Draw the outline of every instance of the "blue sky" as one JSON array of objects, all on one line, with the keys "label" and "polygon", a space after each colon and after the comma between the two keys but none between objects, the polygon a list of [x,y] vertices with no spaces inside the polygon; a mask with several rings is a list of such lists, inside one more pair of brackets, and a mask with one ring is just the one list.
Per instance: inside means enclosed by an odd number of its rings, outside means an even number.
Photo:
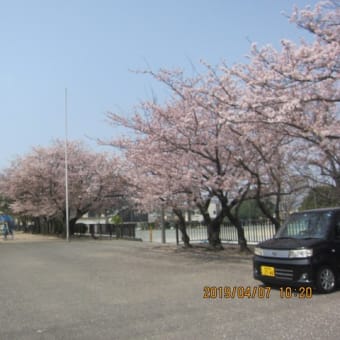
[{"label": "blue sky", "polygon": [[309,4],[313,5],[318,1],[306,0],[204,0],[164,0],[0,0],[0,117],[1,126],[0,169],[9,166],[11,160],[30,151],[35,145],[49,145],[54,138],[65,138],[64,101],[65,87],[68,92],[68,115],[69,139],[83,139],[90,147],[102,150],[95,143],[95,138],[109,138],[119,133],[105,122],[105,112],[110,111],[129,114],[141,100],[151,99],[154,94],[160,98],[164,97],[164,89],[147,76],[134,73],[130,70],[141,70],[149,66],[155,70],[159,68],[182,68],[190,74],[193,65],[199,69],[201,58],[214,65],[223,59],[231,64],[245,61],[244,56],[248,54],[251,42],[256,42],[260,45],[271,44],[278,47],[281,38],[286,38],[296,41],[307,35],[289,22],[282,12],[290,13],[295,4],[300,8]]}]

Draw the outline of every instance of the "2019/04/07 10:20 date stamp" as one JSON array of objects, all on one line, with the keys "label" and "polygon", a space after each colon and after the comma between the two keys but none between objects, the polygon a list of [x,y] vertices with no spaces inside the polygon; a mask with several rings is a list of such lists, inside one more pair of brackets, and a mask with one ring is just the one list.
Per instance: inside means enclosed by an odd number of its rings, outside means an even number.
[{"label": "2019/04/07 10:20 date stamp", "polygon": [[[270,298],[272,290],[270,286],[203,286],[203,299],[249,299],[253,298],[266,299]],[[287,298],[312,299],[313,291],[311,287],[299,287],[295,288],[286,286],[288,287],[280,287],[278,288],[280,298],[284,299]]]}]

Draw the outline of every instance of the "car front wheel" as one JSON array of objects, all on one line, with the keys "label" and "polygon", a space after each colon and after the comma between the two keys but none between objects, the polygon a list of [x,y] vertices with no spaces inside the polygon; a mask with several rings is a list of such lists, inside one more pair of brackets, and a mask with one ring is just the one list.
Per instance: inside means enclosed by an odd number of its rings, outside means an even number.
[{"label": "car front wheel", "polygon": [[321,293],[329,293],[335,290],[336,284],[336,278],[334,272],[332,268],[328,266],[324,266],[319,269],[319,270],[317,274],[317,278],[316,282],[317,290]]}]

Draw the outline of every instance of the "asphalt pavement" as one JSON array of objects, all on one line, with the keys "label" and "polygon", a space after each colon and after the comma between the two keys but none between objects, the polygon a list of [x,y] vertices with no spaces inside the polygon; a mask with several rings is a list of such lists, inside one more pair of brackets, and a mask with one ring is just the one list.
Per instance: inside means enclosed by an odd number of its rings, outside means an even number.
[{"label": "asphalt pavement", "polygon": [[74,240],[68,241],[50,239],[37,242],[29,240],[25,242],[0,242],[0,340],[66,339],[224,339],[338,339],[340,332],[340,291],[327,295],[299,296],[278,290],[262,287],[252,277],[251,256],[241,256],[232,252],[215,253],[204,250],[188,251],[172,246],[164,246],[142,242],[119,240]]}]

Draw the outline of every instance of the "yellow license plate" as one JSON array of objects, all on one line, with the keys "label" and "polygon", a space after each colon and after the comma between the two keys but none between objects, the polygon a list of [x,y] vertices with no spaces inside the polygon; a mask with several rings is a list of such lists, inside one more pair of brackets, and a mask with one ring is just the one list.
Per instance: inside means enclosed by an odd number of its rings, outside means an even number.
[{"label": "yellow license plate", "polygon": [[264,276],[269,276],[274,277],[275,275],[275,268],[273,267],[265,266],[261,266],[261,275]]}]

